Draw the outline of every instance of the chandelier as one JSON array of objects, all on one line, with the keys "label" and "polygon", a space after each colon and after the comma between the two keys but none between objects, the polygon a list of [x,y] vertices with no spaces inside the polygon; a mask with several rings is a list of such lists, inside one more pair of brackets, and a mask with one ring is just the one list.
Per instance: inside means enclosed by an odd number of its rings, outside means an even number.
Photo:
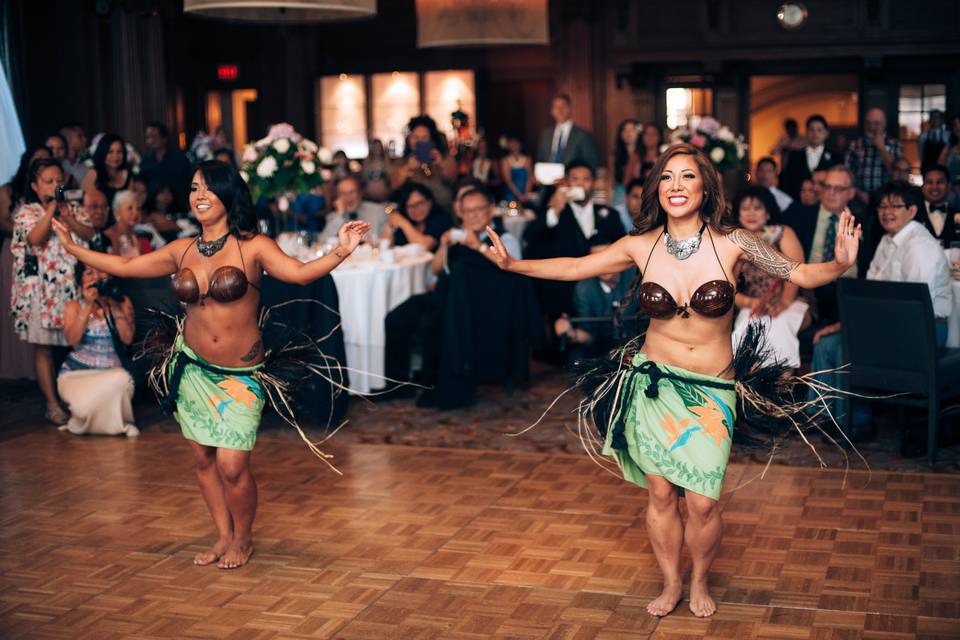
[{"label": "chandelier", "polygon": [[231,20],[275,23],[312,22],[360,19],[374,17],[377,12],[377,0],[184,0],[184,12],[188,14]]}]

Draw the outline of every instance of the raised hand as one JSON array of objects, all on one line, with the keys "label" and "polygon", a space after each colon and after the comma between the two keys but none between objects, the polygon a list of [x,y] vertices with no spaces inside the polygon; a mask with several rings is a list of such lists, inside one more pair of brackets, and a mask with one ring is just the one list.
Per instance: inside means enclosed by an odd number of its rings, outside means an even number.
[{"label": "raised hand", "polygon": [[497,233],[489,226],[486,226],[486,231],[493,244],[487,253],[496,265],[503,270],[509,270],[511,264],[515,261],[506,249]]},{"label": "raised hand", "polygon": [[357,248],[371,227],[368,223],[361,221],[351,221],[342,225],[338,231],[338,240],[341,246],[352,252]]},{"label": "raised hand", "polygon": [[57,237],[64,246],[65,249],[69,252],[77,246],[73,239],[70,231],[64,223],[54,218],[51,221],[51,226]]},{"label": "raised hand", "polygon": [[860,240],[862,236],[862,227],[855,220],[849,209],[844,209],[837,224],[834,255],[837,263],[845,268],[849,268],[856,262]]}]

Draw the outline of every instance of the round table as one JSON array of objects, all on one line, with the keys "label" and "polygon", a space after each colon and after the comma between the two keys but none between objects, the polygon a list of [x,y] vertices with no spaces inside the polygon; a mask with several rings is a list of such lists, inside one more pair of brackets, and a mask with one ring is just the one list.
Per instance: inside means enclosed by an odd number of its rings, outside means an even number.
[{"label": "round table", "polygon": [[354,255],[334,270],[331,274],[337,287],[351,391],[362,393],[384,386],[385,354],[385,318],[388,313],[413,295],[424,293],[427,287],[427,275],[432,254],[428,253],[411,254],[399,247],[393,251],[394,262],[381,261],[377,256]]},{"label": "round table", "polygon": [[517,215],[501,215],[499,216],[503,224],[504,230],[514,236],[521,244],[523,240],[523,233],[527,225],[536,218],[535,214],[529,210],[525,210]]}]

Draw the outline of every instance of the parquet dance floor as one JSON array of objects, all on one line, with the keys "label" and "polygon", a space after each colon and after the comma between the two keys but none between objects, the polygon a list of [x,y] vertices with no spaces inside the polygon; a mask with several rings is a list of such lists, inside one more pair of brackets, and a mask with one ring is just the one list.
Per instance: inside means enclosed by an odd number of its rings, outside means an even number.
[{"label": "parquet dance floor", "polygon": [[711,578],[720,609],[712,619],[695,619],[683,604],[666,619],[651,618],[643,608],[659,588],[658,572],[643,526],[646,494],[603,472],[584,456],[454,450],[381,445],[331,446],[343,476],[336,476],[287,434],[267,433],[258,444],[252,464],[261,489],[252,564],[233,572],[191,565],[193,555],[213,543],[212,527],[196,487],[186,446],[176,433],[146,433],[137,440],[70,437],[45,429],[0,443],[0,638],[222,638],[250,640],[324,638],[365,639],[475,639],[500,638],[572,640],[638,638],[960,638],[960,475],[881,473],[852,473],[843,489],[839,472],[773,466],[765,479],[728,491],[757,473],[760,467],[731,466],[722,507],[727,530]]}]

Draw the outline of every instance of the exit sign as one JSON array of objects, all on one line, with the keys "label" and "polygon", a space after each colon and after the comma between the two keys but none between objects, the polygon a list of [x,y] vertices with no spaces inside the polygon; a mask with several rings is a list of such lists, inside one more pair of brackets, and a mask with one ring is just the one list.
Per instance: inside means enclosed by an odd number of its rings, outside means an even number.
[{"label": "exit sign", "polygon": [[217,78],[220,80],[229,81],[236,80],[238,76],[238,67],[234,64],[222,64],[217,66]]}]

